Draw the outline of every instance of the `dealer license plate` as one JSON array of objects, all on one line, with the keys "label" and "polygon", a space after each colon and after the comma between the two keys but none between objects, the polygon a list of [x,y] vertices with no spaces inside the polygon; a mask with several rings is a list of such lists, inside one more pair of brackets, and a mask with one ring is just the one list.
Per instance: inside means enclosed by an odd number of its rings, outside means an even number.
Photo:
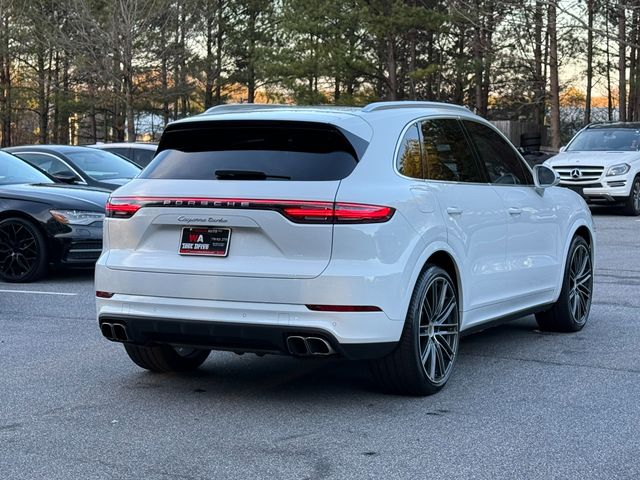
[{"label": "dealer license plate", "polygon": [[179,254],[184,255],[218,256],[223,257],[227,256],[228,252],[231,233],[231,229],[227,228],[191,227],[184,227],[182,230],[181,240],[179,248]]}]

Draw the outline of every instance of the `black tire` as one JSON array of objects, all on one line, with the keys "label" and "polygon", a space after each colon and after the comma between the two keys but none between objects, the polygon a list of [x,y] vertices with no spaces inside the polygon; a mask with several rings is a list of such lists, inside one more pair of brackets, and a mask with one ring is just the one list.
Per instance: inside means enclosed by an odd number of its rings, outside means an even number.
[{"label": "black tire", "polygon": [[141,346],[125,343],[124,347],[131,360],[143,369],[161,373],[172,372],[186,372],[195,370],[206,360],[211,350],[191,349],[183,349],[169,345]]},{"label": "black tire", "polygon": [[[575,236],[569,249],[560,296],[549,310],[535,314],[536,320],[541,330],[561,332],[576,332],[583,328],[588,318],[592,299],[593,287],[593,266],[590,246],[582,236]],[[582,259],[586,260],[585,267],[581,269]]]},{"label": "black tire", "polygon": [[[371,361],[371,371],[378,384],[386,391],[397,394],[421,396],[433,394],[440,390],[450,377],[457,357],[459,340],[459,321],[458,300],[455,285],[448,273],[440,267],[433,265],[428,265],[418,280],[411,299],[402,335],[396,349],[390,354],[382,358]],[[444,294],[438,292],[437,288],[446,289]],[[439,300],[435,301],[436,295]]]},{"label": "black tire", "polygon": [[630,194],[627,198],[625,202],[624,209],[625,214],[632,216],[636,216],[640,215],[640,174],[634,178],[633,183],[631,187]]},{"label": "black tire", "polygon": [[45,239],[36,225],[25,219],[14,217],[0,221],[0,278],[6,282],[21,283],[32,282],[40,279],[47,273],[47,251]]}]

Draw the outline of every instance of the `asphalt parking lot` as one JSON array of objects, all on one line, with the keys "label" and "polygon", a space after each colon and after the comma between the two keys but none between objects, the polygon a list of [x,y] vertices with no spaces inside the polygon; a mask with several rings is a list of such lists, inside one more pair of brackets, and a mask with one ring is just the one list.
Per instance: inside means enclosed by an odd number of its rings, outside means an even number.
[{"label": "asphalt parking lot", "polygon": [[334,360],[299,360],[283,357],[213,353],[198,373],[183,375],[158,375],[138,369],[119,346],[101,338],[94,316],[92,271],[60,272],[44,281],[30,285],[0,284],[0,479],[112,479],[322,478],[627,479],[640,477],[640,220],[605,210],[596,212],[597,242],[595,293],[590,320],[584,330],[574,335],[539,333],[532,316],[463,339],[457,368],[446,388],[435,397],[409,398],[380,394],[373,385],[365,364]]}]

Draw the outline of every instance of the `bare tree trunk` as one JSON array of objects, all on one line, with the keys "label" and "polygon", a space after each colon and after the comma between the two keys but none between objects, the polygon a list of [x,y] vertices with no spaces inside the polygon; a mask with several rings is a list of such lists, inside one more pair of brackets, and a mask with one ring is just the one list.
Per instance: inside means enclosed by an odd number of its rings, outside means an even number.
[{"label": "bare tree trunk", "polygon": [[631,41],[630,63],[629,76],[630,83],[629,88],[628,113],[627,120],[634,121],[640,120],[640,49],[638,45],[640,42],[640,10],[639,12],[640,3],[636,3],[632,18],[631,29],[632,34]]},{"label": "bare tree trunk", "polygon": [[205,60],[206,64],[205,73],[204,102],[205,110],[213,105],[213,97],[215,69],[214,62],[214,44],[215,40],[213,28],[214,23],[213,6],[212,1],[207,1],[206,34],[206,56]]},{"label": "bare tree trunk", "polygon": [[[416,29],[412,29],[409,33],[409,46],[410,50],[409,69],[409,96],[411,100],[417,100],[417,95],[415,81],[413,74],[417,68],[417,34]],[[431,93],[429,90],[429,94]]]},{"label": "bare tree trunk", "polygon": [[560,112],[559,89],[557,36],[556,15],[556,0],[551,0],[548,5],[548,24],[547,26],[549,34],[549,65],[550,87],[550,109],[551,117],[550,121],[551,131],[551,147],[557,149],[561,146],[560,129]]},{"label": "bare tree trunk", "polygon": [[62,144],[70,144],[70,139],[69,133],[70,127],[70,107],[69,103],[70,99],[70,75],[69,73],[70,67],[68,54],[64,53],[62,61],[62,91],[60,97],[61,104],[59,108],[59,124],[58,141]]},{"label": "bare tree trunk", "polygon": [[488,1],[487,6],[487,22],[485,30],[484,28],[483,49],[484,63],[483,68],[482,93],[480,115],[484,117],[488,117],[488,101],[491,82],[490,73],[491,75],[492,60],[493,32],[495,27],[494,4]]},{"label": "bare tree trunk", "polygon": [[619,90],[619,121],[626,121],[626,14],[625,5],[619,0],[618,7],[618,31],[619,53],[619,80],[618,84]]},{"label": "bare tree trunk", "polygon": [[162,111],[163,125],[165,126],[169,123],[170,117],[169,85],[169,81],[168,64],[169,64],[167,42],[166,29],[162,27],[160,37],[162,43],[161,46],[162,50],[160,68],[161,93],[162,99]]},{"label": "bare tree trunk", "polygon": [[94,82],[90,81],[88,86],[91,104],[90,105],[89,117],[90,121],[90,138],[91,143],[96,143],[98,139],[97,130],[96,106],[95,101],[97,94],[95,87]]},{"label": "bare tree trunk", "polygon": [[[482,41],[482,34],[481,27],[479,24],[474,27],[473,54],[475,76],[474,74],[475,107],[476,113],[481,114],[482,106],[482,92],[483,70]],[[477,22],[481,22],[479,13],[478,14]],[[476,2],[477,7],[479,12],[479,4]]]},{"label": "bare tree trunk", "polygon": [[607,0],[605,6],[605,16],[606,14],[605,23],[606,49],[606,74],[607,92],[607,96],[608,120],[611,121],[613,117],[613,106],[612,91],[611,70],[610,47],[610,24],[608,14],[610,5],[608,0]]},{"label": "bare tree trunk", "polygon": [[12,96],[12,82],[11,78],[12,70],[12,62],[10,54],[10,42],[9,38],[10,34],[9,15],[0,17],[0,113],[0,147],[2,148],[11,146]]},{"label": "bare tree trunk", "polygon": [[586,7],[588,11],[587,13],[588,17],[587,24],[588,22],[587,41],[587,69],[586,73],[587,79],[585,105],[584,124],[586,125],[591,122],[591,104],[592,92],[593,70],[593,37],[594,9],[594,0],[587,0]]},{"label": "bare tree trunk", "polygon": [[61,71],[60,62],[60,54],[57,50],[54,55],[55,59],[55,68],[53,74],[53,88],[53,124],[52,128],[53,134],[53,142],[57,144],[61,144],[60,137],[60,125],[61,103],[61,89],[60,69]]},{"label": "bare tree trunk", "polygon": [[388,91],[387,100],[397,100],[398,87],[397,66],[395,43],[393,35],[389,34],[386,39],[386,55],[388,75],[387,79]]},{"label": "bare tree trunk", "polygon": [[543,71],[545,63],[543,56],[544,45],[543,30],[544,23],[543,6],[542,0],[537,0],[535,4],[534,17],[534,111],[534,120],[538,134],[543,135],[545,119],[546,79]]},{"label": "bare tree trunk", "polygon": [[182,87],[181,96],[181,113],[182,117],[186,117],[188,115],[189,107],[189,97],[187,84],[186,53],[186,29],[187,22],[184,3],[182,6],[179,17],[180,44],[180,82]]},{"label": "bare tree trunk", "polygon": [[44,49],[40,44],[36,53],[37,85],[38,119],[39,133],[38,137],[41,144],[46,144],[48,139],[48,104],[46,82],[46,62]]},{"label": "bare tree trunk", "polygon": [[456,76],[453,101],[457,104],[463,104],[464,102],[463,68],[463,61],[465,53],[465,44],[466,42],[464,26],[460,25],[459,28],[459,33],[457,41],[456,70]]}]

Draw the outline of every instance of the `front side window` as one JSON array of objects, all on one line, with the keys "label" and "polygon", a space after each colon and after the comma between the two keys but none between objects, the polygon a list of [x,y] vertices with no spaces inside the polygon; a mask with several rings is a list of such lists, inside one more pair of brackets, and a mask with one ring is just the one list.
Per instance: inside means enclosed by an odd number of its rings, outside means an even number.
[{"label": "front side window", "polygon": [[398,154],[397,161],[397,166],[399,173],[408,177],[423,179],[423,169],[421,153],[420,137],[417,124],[413,124],[406,132],[402,140]]},{"label": "front side window", "polygon": [[466,139],[460,123],[455,119],[436,119],[421,122],[423,142],[423,153],[426,167],[425,178],[432,180],[478,183],[482,182],[482,177],[470,147]]},{"label": "front side window", "polygon": [[533,183],[532,176],[512,146],[499,134],[488,126],[476,122],[464,120],[464,124],[474,143],[481,161],[485,166],[491,183],[495,184],[514,185],[529,185]]}]

